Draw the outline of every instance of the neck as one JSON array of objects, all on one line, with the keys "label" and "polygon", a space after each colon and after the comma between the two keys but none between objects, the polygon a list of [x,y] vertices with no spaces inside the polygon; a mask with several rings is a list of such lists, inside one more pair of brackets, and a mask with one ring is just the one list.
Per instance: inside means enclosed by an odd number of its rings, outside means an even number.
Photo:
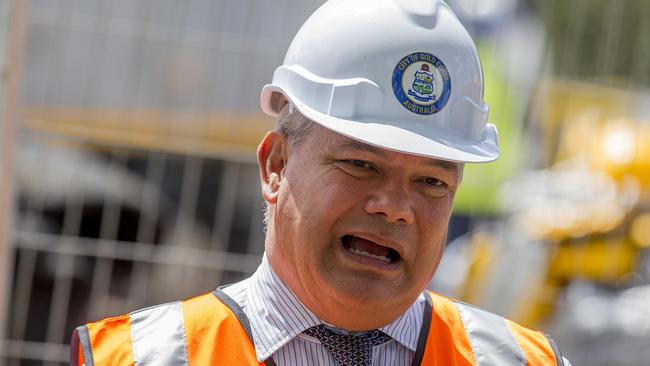
[{"label": "neck", "polygon": [[[276,275],[289,289],[305,308],[309,310],[325,323],[350,332],[366,331],[380,328],[391,323],[408,310],[414,301],[404,301],[398,304],[377,303],[372,299],[365,298],[360,294],[354,297],[346,296],[337,296],[336,291],[326,288],[319,288],[314,284],[301,278],[291,271],[290,267],[283,265],[284,261],[279,261],[273,251],[267,251],[267,257],[272,270]],[[415,299],[420,294],[416,294]]]}]

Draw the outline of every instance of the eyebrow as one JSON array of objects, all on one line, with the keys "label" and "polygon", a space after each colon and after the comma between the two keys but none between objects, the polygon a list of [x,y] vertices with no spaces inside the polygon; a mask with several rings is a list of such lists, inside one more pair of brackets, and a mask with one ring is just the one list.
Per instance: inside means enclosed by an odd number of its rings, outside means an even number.
[{"label": "eyebrow", "polygon": [[341,150],[360,150],[365,151],[385,158],[389,156],[383,149],[355,140],[349,139],[337,147]]},{"label": "eyebrow", "polygon": [[[359,150],[368,152],[376,155],[383,158],[387,158],[388,155],[384,149],[355,140],[350,139],[350,140],[343,142],[338,148],[341,150]],[[464,164],[449,161],[426,157],[422,157],[426,160],[427,165],[458,173],[462,172],[462,165]]]}]

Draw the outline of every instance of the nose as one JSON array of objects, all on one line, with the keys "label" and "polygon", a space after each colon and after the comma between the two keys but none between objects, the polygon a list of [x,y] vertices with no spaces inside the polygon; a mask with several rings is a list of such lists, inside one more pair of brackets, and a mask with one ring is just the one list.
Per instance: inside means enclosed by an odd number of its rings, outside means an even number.
[{"label": "nose", "polygon": [[391,223],[412,224],[415,220],[415,215],[410,198],[409,199],[408,189],[397,182],[386,182],[379,187],[375,188],[365,204],[365,211],[370,214],[383,216],[385,220]]}]

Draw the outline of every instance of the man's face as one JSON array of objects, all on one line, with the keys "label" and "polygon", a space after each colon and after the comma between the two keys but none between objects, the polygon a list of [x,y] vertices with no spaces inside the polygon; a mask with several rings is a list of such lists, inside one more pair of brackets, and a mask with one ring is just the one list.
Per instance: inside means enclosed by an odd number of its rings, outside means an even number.
[{"label": "man's face", "polygon": [[324,302],[330,302],[338,308],[359,306],[363,312],[372,309],[397,315],[406,310],[428,283],[438,265],[442,255],[455,192],[462,172],[462,165],[395,152],[364,144],[314,125],[307,136],[296,146],[285,145],[285,162],[280,177],[270,231],[274,240],[267,241],[267,253],[274,269],[296,294],[300,300],[322,317],[329,316],[316,308]]}]

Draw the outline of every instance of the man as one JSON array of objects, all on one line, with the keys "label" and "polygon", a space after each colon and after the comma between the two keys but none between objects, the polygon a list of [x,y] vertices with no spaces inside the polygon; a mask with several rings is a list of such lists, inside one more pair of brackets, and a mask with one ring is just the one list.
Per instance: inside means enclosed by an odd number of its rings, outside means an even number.
[{"label": "man", "polygon": [[101,365],[419,365],[566,365],[550,338],[482,310],[424,291],[442,256],[454,198],[466,162],[485,162],[498,158],[496,127],[487,123],[487,107],[482,100],[483,82],[475,45],[450,9],[440,0],[332,0],[323,5],[300,29],[270,84],[262,90],[262,110],[279,118],[277,128],[264,136],[257,151],[263,197],[267,203],[265,255],[257,272],[245,280],[193,299],[158,306],[79,327],[73,336],[72,364]]}]

